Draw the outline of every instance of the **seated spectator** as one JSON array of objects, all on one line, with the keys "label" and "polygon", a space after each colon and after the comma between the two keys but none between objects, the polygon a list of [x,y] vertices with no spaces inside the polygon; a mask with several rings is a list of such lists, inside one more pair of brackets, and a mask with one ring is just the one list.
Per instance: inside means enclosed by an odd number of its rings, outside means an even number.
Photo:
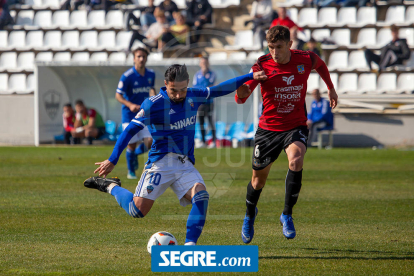
[{"label": "seated spectator", "polygon": [[0,0],[0,30],[4,29],[5,26],[9,25],[13,25],[14,23],[13,19],[10,14],[9,11],[8,7],[7,0]]},{"label": "seated spectator", "polygon": [[207,23],[211,23],[212,15],[212,11],[213,11],[212,7],[207,0],[190,0],[186,2],[187,6],[186,8],[187,16],[186,24],[193,28],[196,34],[191,38],[192,43],[198,42],[200,35],[201,30],[203,25]]},{"label": "seated spectator", "polygon": [[291,49],[301,50],[305,50],[304,49],[305,42],[297,37],[297,29],[298,28],[294,27],[290,29],[290,32],[292,43]]},{"label": "seated spectator", "polygon": [[312,37],[311,37],[309,41],[304,46],[304,50],[306,51],[310,51],[316,54],[320,57],[321,57],[321,51],[320,51],[318,42]]},{"label": "seated spectator", "polygon": [[308,141],[308,145],[311,145],[315,131],[328,130],[333,129],[333,122],[334,124],[333,115],[330,105],[329,100],[322,98],[320,95],[319,89],[315,89],[311,92],[314,99],[311,105],[311,111],[308,115],[308,119],[307,124],[310,131]]},{"label": "seated spectator", "polygon": [[148,5],[147,7],[140,8],[141,14],[139,18],[136,17],[133,13],[134,12],[129,12],[126,22],[126,28],[129,32],[131,30],[130,21],[133,20],[135,26],[141,26],[142,30],[145,32],[147,31],[150,25],[156,22],[155,15],[154,17],[154,12],[156,8],[154,5],[154,0],[149,0]]},{"label": "seated spectator", "polygon": [[387,44],[381,51],[381,55],[377,55],[372,51],[368,49],[365,50],[365,58],[370,69],[372,71],[371,62],[375,62],[379,67],[379,71],[384,70],[386,67],[403,64],[403,61],[409,59],[411,54],[406,39],[401,39],[398,34],[399,30],[397,26],[391,26],[392,41]]},{"label": "seated spectator", "polygon": [[171,47],[179,45],[185,45],[187,41],[188,34],[190,29],[188,25],[185,24],[185,20],[183,15],[179,13],[177,13],[175,17],[176,24],[172,26],[165,30],[161,37],[161,40],[158,45],[158,50],[160,51],[165,47]]},{"label": "seated spectator", "polygon": [[168,22],[171,24],[174,22],[174,13],[179,12],[178,7],[175,2],[174,2],[171,0],[164,0],[163,3],[162,1],[158,7],[158,8],[164,12]]},{"label": "seated spectator", "polygon": [[166,19],[164,12],[158,9],[157,8],[154,12],[155,17],[157,21],[150,26],[145,34],[145,36],[140,33],[137,31],[133,31],[133,34],[131,38],[129,46],[130,51],[132,47],[135,40],[138,40],[145,44],[148,48],[152,49],[155,48],[159,48],[158,43],[165,30],[169,28],[169,25]]},{"label": "seated spectator", "polygon": [[73,5],[73,10],[78,10],[80,6],[84,4],[87,11],[91,11],[94,7],[101,5],[101,0],[65,0],[61,6],[61,10],[71,10],[71,9]]},{"label": "seated spectator", "polygon": [[93,140],[100,137],[106,133],[105,128],[105,124],[100,114],[96,110],[92,108],[88,109],[81,100],[77,100],[75,105],[76,113],[76,119],[74,124],[74,128],[75,128],[72,132],[72,136],[75,138],[88,138],[88,144],[91,145]]},{"label": "seated spectator", "polygon": [[[75,114],[71,104],[69,103],[63,106],[63,116],[64,136],[64,140],[66,144],[71,144],[72,132],[75,131],[74,125],[75,121]],[[80,143],[80,139],[78,138],[74,138],[73,140],[74,144],[78,144]]]},{"label": "seated spectator", "polygon": [[253,2],[251,11],[250,15],[251,19],[246,21],[245,21],[244,25],[246,26],[250,23],[253,23],[253,29],[252,27],[253,32],[256,32],[258,28],[271,23],[273,15],[272,4],[273,3],[269,0],[258,0]]},{"label": "seated spectator", "polygon": [[269,29],[275,26],[280,25],[288,27],[290,29],[294,27],[296,27],[298,30],[303,31],[303,28],[302,28],[298,26],[287,16],[287,12],[285,7],[279,7],[278,10],[278,18],[274,19],[271,24]]}]

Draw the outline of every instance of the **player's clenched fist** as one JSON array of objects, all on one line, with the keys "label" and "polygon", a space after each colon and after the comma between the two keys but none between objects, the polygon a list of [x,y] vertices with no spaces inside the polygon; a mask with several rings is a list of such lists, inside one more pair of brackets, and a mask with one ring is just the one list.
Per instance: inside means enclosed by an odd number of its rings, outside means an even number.
[{"label": "player's clenched fist", "polygon": [[328,95],[330,103],[330,106],[333,110],[337,105],[338,101],[338,97],[336,92],[334,88],[333,88],[328,91]]},{"label": "player's clenched fist", "polygon": [[99,176],[106,178],[107,175],[114,169],[115,165],[108,160],[106,160],[102,162],[98,162],[94,164],[100,166],[93,172],[95,173],[99,173]]},{"label": "player's clenched fist", "polygon": [[256,80],[262,81],[267,79],[267,76],[266,76],[264,71],[260,71],[258,72],[254,72],[253,74],[253,78]]}]

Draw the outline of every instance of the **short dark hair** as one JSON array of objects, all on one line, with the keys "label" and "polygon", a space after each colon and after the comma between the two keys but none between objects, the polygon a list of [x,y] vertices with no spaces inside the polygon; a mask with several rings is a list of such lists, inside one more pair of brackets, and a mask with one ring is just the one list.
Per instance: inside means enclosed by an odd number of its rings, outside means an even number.
[{"label": "short dark hair", "polygon": [[75,105],[84,105],[83,101],[79,99],[77,101],[76,99]]},{"label": "short dark hair", "polygon": [[189,80],[189,74],[188,74],[186,65],[175,64],[173,65],[172,65],[166,70],[165,75],[165,80],[167,83],[170,82],[178,82],[185,81]]},{"label": "short dark hair", "polygon": [[290,42],[290,32],[288,28],[284,26],[278,25],[273,27],[267,32],[266,37],[266,39],[268,43],[275,43],[278,41]]},{"label": "short dark hair", "polygon": [[312,37],[311,37],[308,42],[313,43],[317,43],[317,41]]},{"label": "short dark hair", "polygon": [[72,107],[71,103],[68,103],[63,106],[65,107],[72,108]]},{"label": "short dark hair", "polygon": [[392,25],[390,26],[391,32],[398,32],[399,31],[399,27],[395,25]]},{"label": "short dark hair", "polygon": [[139,47],[137,48],[132,51],[134,57],[136,53],[136,52],[141,51],[145,53],[146,53],[146,54],[148,58],[149,52],[146,48],[142,47]]}]

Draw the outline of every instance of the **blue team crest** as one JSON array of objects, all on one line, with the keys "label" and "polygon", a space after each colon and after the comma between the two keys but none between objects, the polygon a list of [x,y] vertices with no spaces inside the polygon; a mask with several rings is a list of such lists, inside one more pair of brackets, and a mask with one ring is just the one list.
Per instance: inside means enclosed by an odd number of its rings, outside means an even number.
[{"label": "blue team crest", "polygon": [[190,98],[189,97],[188,101],[191,107],[194,108],[194,103],[192,99]]},{"label": "blue team crest", "polygon": [[302,65],[298,65],[297,67],[299,75],[300,74],[301,74],[305,73],[305,69],[303,63]]},{"label": "blue team crest", "polygon": [[150,185],[146,187],[147,191],[148,194],[152,193],[152,192],[154,189],[154,187]]}]

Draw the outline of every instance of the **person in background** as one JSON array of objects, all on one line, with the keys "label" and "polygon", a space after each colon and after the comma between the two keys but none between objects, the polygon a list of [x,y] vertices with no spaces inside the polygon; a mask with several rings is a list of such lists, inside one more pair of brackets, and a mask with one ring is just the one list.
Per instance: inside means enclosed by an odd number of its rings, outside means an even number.
[{"label": "person in background", "polygon": [[307,125],[310,132],[308,141],[308,145],[311,145],[315,131],[319,131],[325,129],[333,129],[333,122],[334,124],[333,114],[330,105],[329,100],[321,97],[319,89],[314,89],[312,92],[313,99],[311,106],[311,111],[308,115]]},{"label": "person in background", "polygon": [[0,30],[2,30],[5,26],[9,25],[13,25],[14,23],[13,19],[10,14],[9,11],[7,3],[7,0],[0,0]]},{"label": "person in background", "polygon": [[[206,144],[206,131],[204,127],[205,118],[208,118],[209,124],[212,131],[212,135],[213,141],[209,146],[209,148],[214,148],[216,145],[215,121],[213,121],[214,109],[214,103],[213,99],[209,99],[199,107],[197,115],[200,126],[201,133],[202,139],[202,143],[200,147],[204,147]],[[216,80],[216,74],[209,68],[209,64],[208,57],[201,57],[199,62],[200,70],[195,73],[193,81],[193,88],[200,88],[200,89],[213,86]]]},{"label": "person in background", "polygon": [[302,50],[304,50],[305,42],[302,40],[298,38],[297,33],[297,29],[298,28],[294,27],[290,29],[290,32],[292,43],[291,49]]},{"label": "person in background", "polygon": [[[272,3],[270,0],[258,0],[253,2],[251,11],[250,15],[251,19],[246,21],[245,21],[244,25],[246,26],[250,23],[253,23],[253,27],[252,30],[254,33],[259,32],[260,37],[260,41],[263,42],[265,39],[265,33],[262,29],[262,26],[263,27],[270,24],[273,18],[273,14]],[[263,48],[263,44],[262,47],[260,48]]]},{"label": "person in background", "polygon": [[[71,104],[69,103],[64,105],[63,110],[63,116],[64,136],[64,140],[66,144],[71,144],[71,140],[72,134],[75,130],[74,126],[75,118],[75,114]],[[73,140],[74,144],[78,144],[80,143],[80,139],[78,138],[74,138]]]},{"label": "person in background", "polygon": [[321,54],[320,50],[318,46],[318,42],[312,37],[311,37],[304,47],[305,52],[306,51],[310,51],[314,53],[320,57],[321,57]]},{"label": "person in background", "polygon": [[127,19],[126,22],[126,30],[130,31],[131,30],[131,26],[130,21],[132,20],[136,26],[141,26],[142,30],[145,32],[147,31],[150,25],[156,22],[155,15],[154,17],[154,12],[156,8],[154,4],[154,0],[149,0],[148,3],[148,7],[139,8],[137,9],[141,11],[141,14],[139,18],[138,18],[134,15],[132,11],[128,13]]},{"label": "person in background", "polygon": [[392,41],[390,42],[381,49],[381,53],[379,56],[372,51],[368,49],[365,50],[365,55],[366,61],[371,71],[372,70],[371,61],[379,65],[379,72],[390,66],[403,64],[403,61],[410,58],[410,50],[407,44],[407,40],[405,39],[399,38],[399,31],[398,27],[393,25],[391,28]]},{"label": "person in background", "polygon": [[74,129],[72,132],[72,137],[77,138],[87,138],[89,145],[92,145],[92,140],[100,137],[106,133],[105,128],[105,124],[101,116],[96,110],[91,108],[89,109],[85,106],[82,100],[77,100],[75,104],[76,115],[76,119],[74,125]]},{"label": "person in background", "polygon": [[167,21],[171,24],[175,23],[174,22],[174,13],[179,12],[179,11],[178,7],[174,1],[170,0],[164,0],[163,3],[162,1],[158,7],[161,11],[163,11],[166,17]]},{"label": "person in background", "polygon": [[192,43],[197,43],[200,37],[200,32],[204,24],[212,22],[212,15],[213,9],[208,0],[190,0],[185,3],[187,4],[186,11],[186,18],[187,16],[186,24],[193,28],[195,32],[194,36],[191,39]]},{"label": "person in background", "polygon": [[278,18],[277,18],[273,20],[269,29],[270,29],[275,26],[279,25],[288,27],[290,29],[294,27],[296,27],[299,31],[303,31],[304,30],[300,27],[296,25],[296,23],[291,20],[287,15],[287,11],[285,7],[279,7],[278,10]]},{"label": "person in background", "polygon": [[178,45],[185,45],[187,41],[187,37],[190,29],[188,25],[185,24],[185,20],[183,15],[180,13],[176,13],[175,18],[176,24],[171,26],[167,29],[165,29],[165,31],[161,37],[161,40],[158,45],[159,47],[159,51],[163,50],[164,47],[169,48],[167,47],[172,47]]}]

